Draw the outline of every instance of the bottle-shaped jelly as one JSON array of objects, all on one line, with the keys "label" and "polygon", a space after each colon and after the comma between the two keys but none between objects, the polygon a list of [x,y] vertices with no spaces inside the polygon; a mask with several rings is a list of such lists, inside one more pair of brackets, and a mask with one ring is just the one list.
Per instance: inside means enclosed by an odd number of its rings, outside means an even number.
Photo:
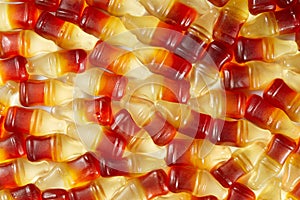
[{"label": "bottle-shaped jelly", "polygon": [[226,145],[238,147],[243,147],[248,145],[254,142],[258,142],[267,143],[269,142],[272,136],[271,132],[268,130],[260,128],[247,120],[242,119],[236,120],[229,120],[215,119],[214,121],[214,125],[216,129],[220,129],[216,132],[218,133],[215,140],[216,144],[222,145]]},{"label": "bottle-shaped jelly", "polygon": [[0,58],[6,58],[19,55],[25,57],[30,57],[38,55],[43,53],[47,53],[57,51],[59,48],[56,44],[38,35],[38,34],[31,30],[17,30],[19,31],[4,32],[0,32]]},{"label": "bottle-shaped jelly", "polygon": [[[258,15],[251,20],[245,23],[241,30],[241,34],[246,37],[263,37],[280,35],[285,34],[293,33],[297,30],[300,25],[300,22],[298,18],[297,8],[300,6],[296,6],[291,8],[287,8],[282,10],[270,12],[265,12],[259,15]],[[259,27],[267,27],[263,29]]]},{"label": "bottle-shaped jelly", "polygon": [[268,62],[272,62],[273,61],[279,57],[286,54],[292,54],[297,52],[298,48],[298,47],[295,41],[285,40],[273,37],[253,38],[239,37],[237,41],[236,45],[234,49],[235,58],[237,62],[241,63],[253,60],[259,60]]},{"label": "bottle-shaped jelly", "polygon": [[271,142],[269,143],[268,148],[265,153],[260,158],[255,168],[251,173],[250,177],[248,180],[247,185],[251,188],[255,190],[262,188],[265,185],[274,177],[281,171],[281,169],[287,158],[294,150],[296,148],[296,144],[294,140],[283,135],[279,134],[275,134],[273,137]]},{"label": "bottle-shaped jelly", "polygon": [[244,185],[240,183],[236,182],[230,187],[227,198],[227,200],[242,200],[240,199],[247,200],[254,200],[256,199],[256,195],[255,194],[251,189]]},{"label": "bottle-shaped jelly", "polygon": [[270,63],[259,61],[252,61],[241,65],[236,63],[231,62],[223,66],[221,70],[221,76],[223,80],[224,88],[228,90],[242,89],[253,90],[263,89],[275,79],[285,76],[283,70],[281,66],[277,64]]},{"label": "bottle-shaped jelly", "polygon": [[23,156],[26,154],[25,143],[25,139],[23,135],[15,133],[12,133],[11,135],[4,137],[0,139],[0,161],[1,163],[6,161],[9,160],[22,157]]},{"label": "bottle-shaped jelly", "polygon": [[37,136],[40,136],[53,133],[58,133],[67,134],[74,137],[75,129],[74,125],[63,120],[58,119],[54,117],[48,112],[44,110],[40,109],[31,109],[15,106],[8,108],[4,126],[7,131],[16,132],[23,134],[29,134]]},{"label": "bottle-shaped jelly", "polygon": [[119,100],[125,95],[128,81],[127,77],[121,75],[117,75],[103,70],[104,69],[95,68],[91,68],[80,74],[78,74],[72,75],[71,79],[69,81],[76,87],[80,88],[82,91],[94,96],[107,96],[114,100]]},{"label": "bottle-shaped jelly", "polygon": [[[189,139],[178,139],[174,138],[167,146],[167,151],[165,159],[168,165],[189,165],[204,169],[210,170],[214,166],[229,159],[231,156],[231,149],[227,146],[216,145],[206,144],[210,142],[204,140],[196,139],[193,140]],[[209,150],[207,155],[205,148],[212,148]]]},{"label": "bottle-shaped jelly", "polygon": [[206,170],[202,170],[194,167],[188,166],[175,166],[171,166],[168,174],[169,184],[169,190],[176,193],[181,192],[186,192],[190,193],[195,196],[204,196],[211,195],[215,196],[219,199],[224,199],[227,194],[227,190],[221,186],[215,178]]},{"label": "bottle-shaped jelly", "polygon": [[32,183],[40,177],[46,174],[50,170],[50,166],[48,162],[44,161],[38,162],[31,162],[24,158],[19,158],[13,160],[9,162],[3,163],[0,164],[0,188],[9,188],[26,185],[27,184]]},{"label": "bottle-shaped jelly", "polygon": [[221,10],[220,14],[217,21],[214,26],[213,37],[213,39],[221,42],[230,46],[234,45],[236,43],[239,32],[241,27],[247,19],[249,14],[248,7],[248,1],[246,0],[230,0]]},{"label": "bottle-shaped jelly", "polygon": [[263,98],[267,100],[270,104],[283,110],[289,116],[291,120],[298,122],[300,122],[300,112],[298,102],[300,102],[300,94],[291,88],[281,79],[275,79],[265,90],[264,89]]},{"label": "bottle-shaped jelly", "polygon": [[261,13],[275,11],[276,7],[276,2],[273,0],[263,0],[257,1],[253,0],[249,0],[248,3],[249,12],[253,15],[257,15]]},{"label": "bottle-shaped jelly", "polygon": [[158,101],[155,106],[162,115],[171,125],[175,127],[177,131],[185,135],[189,136],[193,138],[202,139],[208,139],[214,143],[219,133],[218,129],[214,132],[215,127],[214,126],[214,122],[213,118],[209,115],[202,113],[197,112],[191,109],[188,105],[184,104],[180,104],[166,101]]},{"label": "bottle-shaped jelly", "polygon": [[155,112],[152,119],[154,123],[157,121],[156,128],[152,122],[146,125],[144,129],[139,127],[134,120],[130,113],[126,109],[122,109],[114,115],[114,123],[107,129],[110,131],[118,135],[126,140],[127,144],[127,148],[132,152],[138,152],[143,153],[151,151],[152,152],[156,152],[162,150],[157,145],[165,144],[171,141],[174,137],[176,133],[175,128],[170,125],[169,123],[165,122],[164,118],[159,115]]},{"label": "bottle-shaped jelly", "polygon": [[38,136],[30,136],[26,138],[26,151],[28,160],[33,162],[45,159],[53,161],[60,162],[71,160],[85,153],[86,151],[79,140],[72,138],[69,136],[61,134],[52,134],[54,135],[36,137]]},{"label": "bottle-shaped jelly", "polygon": [[109,13],[117,16],[121,16],[126,14],[130,14],[138,16],[143,15],[147,12],[146,11],[144,7],[136,0],[91,0],[87,0],[86,3],[90,5],[101,9],[106,11]]},{"label": "bottle-shaped jelly", "polygon": [[179,1],[175,0],[169,0],[162,2],[157,0],[149,1],[144,0],[140,0],[141,3],[146,9],[149,13],[168,23],[175,25],[179,27],[183,30],[186,30],[190,25],[198,16],[198,15],[197,11],[193,8]]},{"label": "bottle-shaped jelly", "polygon": [[292,122],[284,111],[271,105],[268,101],[259,96],[255,94],[251,96],[250,96],[248,100],[247,99],[246,107],[245,118],[261,128],[270,130],[273,133],[279,132],[285,135],[294,139],[294,138],[298,138],[300,133],[300,129],[299,125],[295,124]]},{"label": "bottle-shaped jelly", "polygon": [[153,16],[134,16],[128,14],[122,17],[122,21],[127,29],[134,33],[138,40],[142,42],[142,43],[165,48],[170,51],[174,52],[175,50],[181,42],[185,34],[177,27],[173,25],[164,22]]},{"label": "bottle-shaped jelly", "polygon": [[80,73],[84,72],[86,68],[87,56],[87,52],[81,49],[75,49],[73,50],[62,50],[46,54],[42,56],[37,56],[27,59],[27,63],[26,68],[28,74],[33,75],[43,76],[49,78],[57,78],[71,72],[74,73]]},{"label": "bottle-shaped jelly", "polygon": [[95,45],[98,39],[95,37],[86,33],[82,30],[76,25],[69,22],[63,20],[55,16],[49,12],[44,11],[39,17],[37,22],[35,26],[35,32],[41,36],[56,43],[59,46],[65,49],[78,49],[91,50]]},{"label": "bottle-shaped jelly", "polygon": [[300,150],[299,145],[298,145],[296,150],[287,158],[286,163],[283,169],[282,182],[282,188],[283,190],[288,192],[293,190],[299,182],[300,180],[300,173],[299,168],[300,168],[299,164],[300,156]]},{"label": "bottle-shaped jelly", "polygon": [[81,29],[90,34],[104,41],[108,41],[117,45],[124,46],[128,46],[133,47],[138,44],[138,41],[132,33],[126,29],[119,17],[112,16],[92,6],[87,6],[84,10],[80,20],[80,25]]},{"label": "bottle-shaped jelly", "polygon": [[75,1],[69,0],[60,0],[60,2],[56,10],[55,11],[55,15],[63,20],[71,22],[75,24],[79,23],[80,19],[81,16],[85,6],[86,6],[86,4],[84,0],[79,0]]},{"label": "bottle-shaped jelly", "polygon": [[238,179],[247,174],[252,170],[253,170],[258,161],[260,156],[264,153],[265,149],[264,150],[265,146],[263,143],[257,142],[240,149],[239,149],[234,152],[233,153],[230,159],[225,162],[219,164],[212,168],[210,172],[219,182],[222,186],[227,188],[233,185]]},{"label": "bottle-shaped jelly", "polygon": [[99,161],[90,153],[88,152],[72,160],[64,162],[57,163],[48,173],[43,176],[41,176],[34,182],[36,186],[42,190],[54,188],[64,188],[68,189],[89,181],[96,179],[100,176],[100,170]]},{"label": "bottle-shaped jelly", "polygon": [[116,74],[120,75],[124,75],[128,77],[143,79],[151,75],[152,74],[147,67],[142,64],[136,56],[132,52],[119,47],[120,46],[112,45],[105,41],[99,40],[91,52],[89,53],[88,60],[91,65],[105,69],[106,69]]},{"label": "bottle-shaped jelly", "polygon": [[150,100],[150,101],[154,102],[158,100],[163,100],[171,102],[181,103],[186,104],[190,97],[190,88],[191,86],[189,81],[185,79],[178,80],[170,79],[160,75],[154,74],[143,80],[139,79],[132,79],[128,80],[128,85],[126,93],[126,96],[129,97],[133,96],[141,98]]},{"label": "bottle-shaped jelly", "polygon": [[58,118],[65,119],[63,120],[73,121],[80,125],[91,123],[99,123],[100,125],[107,126],[111,125],[113,122],[112,103],[109,97],[104,96],[97,98],[93,99],[77,98],[70,102],[65,104],[54,106],[51,109],[51,113]]},{"label": "bottle-shaped jelly", "polygon": [[134,199],[146,200],[154,198],[154,197],[168,193],[168,188],[167,183],[168,179],[166,173],[161,169],[157,169],[159,170],[154,170],[145,174],[146,175],[139,176],[128,180],[128,181],[123,187],[119,189],[111,199],[112,200]]},{"label": "bottle-shaped jelly", "polygon": [[129,177],[131,176],[135,176],[147,173],[153,170],[160,169],[161,169],[167,170],[167,166],[165,160],[160,158],[153,157],[149,155],[133,153],[129,152],[130,153],[126,156],[125,156],[120,159],[115,159],[100,157],[99,159],[101,171],[101,175],[102,177],[123,176]]},{"label": "bottle-shaped jelly", "polygon": [[[205,65],[208,70],[209,71],[213,71],[211,70],[216,69],[219,71],[223,65],[229,62],[233,59],[233,52],[228,45],[225,44],[219,41],[214,41],[210,43],[209,44],[205,50],[205,52],[200,56],[199,61],[200,64]],[[208,68],[213,68],[211,69]]]},{"label": "bottle-shaped jelly", "polygon": [[1,19],[0,22],[0,31],[9,31],[17,29],[33,29],[37,20],[39,15],[39,11],[38,10],[35,6],[34,2],[30,1],[25,2],[12,4],[10,3],[1,3],[0,6]]},{"label": "bottle-shaped jelly", "polygon": [[[77,137],[80,141],[82,146],[89,152],[93,152],[95,156],[99,157],[114,158],[121,158],[123,155],[126,147],[128,147],[127,142],[124,138],[116,133],[109,131],[105,128],[104,127],[99,125],[100,124],[90,124],[86,125],[79,125],[75,128],[77,128]],[[89,132],[89,134],[85,133]]]},{"label": "bottle-shaped jelly", "polygon": [[184,59],[178,56],[177,55],[166,50],[161,48],[155,48],[152,47],[148,48],[144,48],[132,51],[144,65],[148,67],[150,71],[172,79],[182,79],[188,75],[192,67],[192,65]]},{"label": "bottle-shaped jelly", "polygon": [[1,137],[4,130],[3,126],[5,119],[4,121],[6,114],[8,108],[9,108],[11,101],[12,96],[18,91],[18,85],[16,82],[10,81],[4,85],[0,87],[0,127]]},{"label": "bottle-shaped jelly", "polygon": [[100,198],[104,200],[109,200],[117,190],[126,184],[127,178],[122,176],[117,176],[119,177],[115,177],[103,178],[101,177],[96,179],[85,185],[72,188],[70,190],[66,190],[57,188],[49,189],[43,191],[42,196],[42,200],[51,200],[55,199],[68,200],[88,198],[91,199],[98,199]]},{"label": "bottle-shaped jelly", "polygon": [[27,59],[21,56],[16,56],[9,58],[0,60],[0,85],[4,85],[7,81],[11,80],[12,81],[18,82],[27,80],[29,75],[28,74],[26,68],[27,63]]},{"label": "bottle-shaped jelly", "polygon": [[192,109],[196,111],[205,113],[218,118],[227,117],[237,119],[243,118],[245,111],[245,105],[247,98],[246,94],[242,92],[234,91],[224,91],[217,89],[213,89],[215,90],[211,90],[204,94],[195,98],[191,98],[188,103]]},{"label": "bottle-shaped jelly", "polygon": [[[63,104],[72,101],[73,98],[76,97],[78,98],[88,96],[83,93],[75,87],[68,84],[55,79],[47,79],[45,80],[30,80],[24,81],[20,83],[19,92],[20,90],[19,97],[21,105],[28,107],[29,106],[51,106]],[[40,95],[35,95],[38,93]]]},{"label": "bottle-shaped jelly", "polygon": [[39,188],[33,184],[31,183],[28,184],[23,186],[22,186],[6,189],[0,191],[0,195],[2,199],[13,200],[34,200],[32,199],[40,200],[41,198],[41,192]]},{"label": "bottle-shaped jelly", "polygon": [[284,67],[285,68],[289,70],[291,70],[298,73],[300,72],[300,68],[299,68],[298,64],[300,57],[300,53],[295,53],[297,54],[289,54],[282,56],[280,56],[277,60],[276,58],[275,63],[277,63]]}]

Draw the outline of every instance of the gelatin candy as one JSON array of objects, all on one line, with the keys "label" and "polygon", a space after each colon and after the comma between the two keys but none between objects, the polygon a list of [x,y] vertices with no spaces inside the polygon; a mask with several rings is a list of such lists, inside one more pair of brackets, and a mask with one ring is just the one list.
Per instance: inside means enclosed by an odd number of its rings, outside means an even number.
[{"label": "gelatin candy", "polygon": [[182,192],[186,192],[190,193],[195,196],[204,196],[211,195],[215,196],[219,199],[223,199],[226,197],[227,193],[226,189],[221,186],[208,171],[199,169],[193,167],[187,166],[171,166],[168,174],[169,182],[169,190],[175,193]]},{"label": "gelatin candy", "polygon": [[154,48],[150,47],[152,48],[144,48],[136,50],[133,51],[134,55],[136,55],[143,64],[149,68],[151,72],[156,73],[169,78],[174,79],[182,79],[188,75],[192,67],[192,65],[184,59],[164,49],[160,48]]},{"label": "gelatin candy", "polygon": [[95,45],[97,41],[97,38],[93,36],[86,33],[82,30],[76,25],[69,22],[63,20],[55,16],[49,12],[44,11],[39,17],[37,22],[35,26],[35,32],[41,36],[56,43],[59,46],[65,49],[78,49],[91,50]]},{"label": "gelatin candy", "polygon": [[283,170],[282,181],[282,189],[285,191],[289,192],[293,190],[299,182],[300,178],[299,168],[300,168],[299,164],[300,154],[299,149],[300,151],[299,145],[298,145],[296,150],[287,158],[286,163]]},{"label": "gelatin candy", "polygon": [[227,197],[228,200],[255,200],[256,198],[256,196],[254,192],[246,186],[240,183],[237,183],[237,182],[233,184],[229,190],[229,193]]},{"label": "gelatin candy", "polygon": [[155,104],[158,110],[166,119],[169,123],[175,127],[177,131],[185,135],[198,139],[208,139],[213,142],[215,142],[215,135],[213,131],[213,127],[214,123],[212,117],[206,114],[197,112],[193,110],[187,105],[170,102],[164,101],[159,101]]},{"label": "gelatin candy", "polygon": [[35,136],[30,136],[26,138],[26,151],[28,160],[33,161],[37,161],[47,159],[52,161],[61,162],[71,160],[85,153],[86,151],[82,146],[80,141],[63,134],[52,134],[54,135],[37,137]]},{"label": "gelatin candy", "polygon": [[57,9],[59,5],[61,0],[50,0],[52,1],[46,0],[34,0],[35,5],[38,9],[43,10],[55,12]]},{"label": "gelatin candy", "polygon": [[152,74],[138,59],[131,51],[126,50],[114,45],[112,45],[104,41],[99,40],[94,48],[90,53],[88,57],[88,61],[94,66],[106,69],[116,74],[120,75],[124,75],[128,77],[143,79]]},{"label": "gelatin candy", "polygon": [[[123,137],[122,137],[116,133],[107,130],[103,127],[97,124],[90,124],[82,126],[77,126],[77,131],[78,137],[80,140],[85,149],[89,151],[94,153],[97,157],[117,158],[121,158],[123,156],[125,148],[127,147],[127,144]],[[90,134],[85,134],[88,132]]]},{"label": "gelatin candy", "polygon": [[25,140],[23,136],[16,133],[14,133],[6,137],[1,138],[0,141],[0,153],[1,151],[0,157],[0,161],[1,163],[15,158],[19,158],[25,155],[26,154],[25,145]]},{"label": "gelatin candy", "polygon": [[42,192],[41,197],[42,195],[42,200],[70,200],[68,195],[68,191],[67,191],[63,189],[58,188],[56,189],[48,189]]},{"label": "gelatin candy", "polygon": [[248,1],[246,0],[229,0],[227,4],[221,9],[220,14],[217,21],[214,26],[213,33],[213,39],[230,46],[234,45],[236,42],[240,29],[243,24],[247,19],[249,14],[248,7]]},{"label": "gelatin candy", "polygon": [[39,11],[38,10],[35,6],[34,2],[30,1],[26,2],[16,3],[3,3],[3,1],[0,5],[0,14],[1,12],[0,21],[0,31],[9,31],[19,29],[33,29],[37,20],[39,15]]},{"label": "gelatin candy", "polygon": [[295,141],[291,139],[280,134],[275,134],[272,139],[272,140],[269,144],[265,154],[262,155],[259,160],[255,168],[251,173],[250,177],[248,180],[247,185],[251,188],[255,190],[260,189],[265,185],[269,183],[271,178],[275,177],[280,172],[283,165],[288,156],[293,152],[296,147],[296,145]]},{"label": "gelatin candy", "polygon": [[[266,13],[271,11],[275,11],[276,7],[276,2],[273,0],[258,0],[260,1],[254,0],[249,0],[248,3],[249,12],[253,15],[258,15],[260,13],[266,12]],[[268,28],[269,24],[265,27]]]},{"label": "gelatin candy", "polygon": [[50,169],[50,165],[46,161],[36,162],[31,162],[24,158],[19,158],[13,160],[9,162],[3,163],[0,164],[0,187],[1,189],[6,188],[13,188],[18,186],[22,186],[27,184],[32,183],[41,176],[42,176],[47,173]]},{"label": "gelatin candy", "polygon": [[190,97],[190,82],[185,79],[177,80],[170,79],[159,75],[154,74],[143,80],[139,79],[132,79],[128,80],[128,84],[126,96],[128,97],[133,96],[138,97],[149,100],[153,102],[159,100],[163,100],[171,102],[181,103],[186,104]]},{"label": "gelatin candy", "polygon": [[167,176],[163,170],[161,169],[157,169],[159,170],[154,170],[144,175],[134,178],[130,179],[123,187],[119,189],[111,199],[113,200],[134,199],[146,200],[151,199],[157,196],[165,194],[168,192],[167,180]]},{"label": "gelatin candy", "polygon": [[27,59],[28,62],[26,66],[27,71],[30,75],[34,75],[43,76],[49,78],[57,78],[71,72],[76,73],[80,73],[84,72],[86,68],[87,56],[87,52],[81,49],[76,49],[72,50],[62,50],[54,52],[41,56],[37,56]]},{"label": "gelatin candy", "polygon": [[152,117],[151,121],[143,127],[151,137],[154,143],[159,146],[164,146],[168,144],[172,141],[176,134],[177,133],[175,127],[172,126],[160,113],[161,112],[156,111]]},{"label": "gelatin candy", "polygon": [[213,117],[226,117],[238,119],[243,118],[245,111],[245,105],[247,98],[246,94],[242,92],[234,91],[226,91],[224,92],[218,89],[214,89],[200,96],[195,98],[191,98],[188,103],[191,107],[193,109],[199,112],[205,112],[203,113],[209,114]]},{"label": "gelatin candy", "polygon": [[1,70],[0,79],[0,85],[2,85],[6,83],[7,81],[11,80],[17,82],[23,81],[27,80],[29,75],[28,74],[26,70],[27,61],[26,58],[25,58],[21,56],[16,56],[14,57],[1,60],[0,61],[0,72]]},{"label": "gelatin candy", "polygon": [[216,132],[218,133],[217,138],[218,139],[215,139],[216,144],[222,145],[226,145],[238,147],[242,146],[242,147],[252,143],[253,142],[259,142],[266,143],[270,140],[272,135],[270,131],[263,129],[260,128],[253,124],[247,120],[242,119],[238,120],[227,120],[215,119],[214,123],[217,130],[218,129],[222,129]]},{"label": "gelatin candy", "polygon": [[57,163],[47,174],[38,178],[35,183],[37,187],[42,190],[56,188],[64,188],[68,189],[74,187],[79,184],[93,180],[100,176],[100,170],[99,161],[90,153],[88,152],[72,160],[64,162]]},{"label": "gelatin candy", "polygon": [[257,163],[260,157],[264,152],[264,148],[265,146],[263,143],[257,142],[240,149],[233,152],[232,157],[227,161],[219,164],[212,168],[211,173],[219,182],[222,186],[227,188],[232,186],[239,178],[245,175],[255,168],[254,167]]},{"label": "gelatin candy", "polygon": [[126,14],[123,18],[122,16],[122,21],[127,29],[131,31],[141,42],[154,46],[163,47],[170,51],[174,52],[175,50],[181,42],[184,36],[183,32],[179,28],[175,26],[161,21],[157,18],[153,16],[135,16]]},{"label": "gelatin candy", "polygon": [[136,0],[116,0],[118,1],[112,0],[86,0],[86,3],[92,6],[99,8],[108,12],[111,14],[118,16],[121,16],[127,14],[138,15],[136,16],[142,15],[146,13],[145,8]]},{"label": "gelatin candy", "polygon": [[103,157],[99,158],[100,162],[101,172],[101,176],[105,177],[118,176],[127,176],[129,177],[144,174],[156,169],[167,169],[167,166],[164,159],[162,159],[143,154],[131,153],[127,155],[120,159],[116,159],[104,158]]},{"label": "gelatin candy", "polygon": [[125,94],[127,86],[128,79],[124,76],[113,74],[109,72],[102,70],[98,68],[91,68],[80,74],[76,74],[71,81],[73,85],[81,89],[82,91],[94,96],[107,96],[114,100],[120,100]]},{"label": "gelatin candy", "polygon": [[300,131],[300,127],[292,122],[286,114],[285,112],[280,109],[275,107],[268,103],[268,101],[259,96],[255,94],[251,96],[250,96],[248,100],[247,99],[246,107],[245,118],[261,128],[270,130],[273,133],[279,132],[286,135],[287,136],[293,138],[298,138],[299,136]]},{"label": "gelatin candy", "polygon": [[199,59],[199,62],[205,65],[207,65],[207,67],[216,68],[220,70],[222,66],[226,63],[230,62],[233,58],[233,53],[229,46],[225,44],[218,41],[214,41],[210,43],[205,51]]},{"label": "gelatin candy", "polygon": [[[19,92],[20,103],[24,106],[28,107],[29,106],[51,106],[63,104],[71,101],[75,97],[82,97],[87,96],[81,92],[81,91],[74,87],[62,82],[55,79],[48,79],[44,80],[29,80],[21,82]],[[40,93],[37,97],[36,93]]]},{"label": "gelatin candy", "polygon": [[70,102],[66,104],[60,105],[55,106],[51,108],[51,113],[58,118],[70,121],[74,121],[78,124],[82,125],[88,123],[99,123],[100,125],[107,126],[111,125],[113,122],[112,103],[109,97],[104,96],[99,98],[91,99],[77,98]]},{"label": "gelatin candy", "polygon": [[[299,13],[298,9],[299,5],[294,7],[285,9],[277,11],[271,12],[265,12],[257,16],[251,20],[245,23],[241,30],[241,34],[246,37],[263,37],[279,35],[293,33],[299,28],[300,24],[299,17],[298,18]],[[266,27],[262,29],[261,27]]]},{"label": "gelatin candy", "polygon": [[234,51],[236,61],[240,63],[249,61],[254,60],[259,60],[269,62],[275,61],[274,60],[282,55],[296,53],[298,48],[296,43],[293,41],[280,39],[275,37],[251,38],[239,37],[236,44]]},{"label": "gelatin candy", "polygon": [[[196,139],[193,140],[189,139],[178,139],[174,138],[167,146],[167,151],[165,159],[168,165],[189,165],[204,169],[210,170],[214,166],[219,163],[225,161],[229,159],[231,155],[231,151],[229,147],[225,146],[213,145],[213,147],[204,140]],[[205,148],[211,148],[207,156],[205,152]]]},{"label": "gelatin candy", "polygon": [[145,8],[149,13],[161,19],[161,20],[179,27],[183,30],[186,30],[190,25],[198,16],[197,11],[193,8],[179,1],[173,0],[169,0],[162,2],[158,0],[147,1],[145,0],[140,0],[140,2]]},{"label": "gelatin candy", "polygon": [[300,69],[298,65],[299,59],[300,54],[298,53],[294,54],[289,54],[282,56],[280,56],[277,60],[276,58],[275,63],[277,63],[288,70],[291,70],[297,73],[299,73],[300,71]]},{"label": "gelatin candy", "polygon": [[41,192],[34,184],[30,183],[28,184],[23,186],[11,188],[9,189],[5,189],[1,191],[0,190],[0,194],[1,198],[11,200],[40,200],[41,198]]},{"label": "gelatin candy", "polygon": [[51,41],[47,40],[31,30],[18,30],[20,31],[0,32],[0,58],[6,58],[19,55],[22,56],[27,57],[25,58],[30,57],[38,55],[43,53],[47,53],[56,51],[60,48]]},{"label": "gelatin candy", "polygon": [[297,105],[300,99],[300,94],[299,94],[288,86],[282,79],[276,79],[264,90],[263,97],[264,99],[274,106],[279,108],[286,112],[286,113],[293,121],[300,122],[300,105]]},{"label": "gelatin candy", "polygon": [[60,18],[66,21],[69,21],[76,24],[77,23],[79,23],[80,18],[82,14],[83,10],[85,6],[85,1],[83,0],[75,0],[77,1],[69,0],[60,0],[60,3],[57,9],[56,10],[55,15]]},{"label": "gelatin candy", "polygon": [[113,43],[122,46],[133,47],[137,45],[137,41],[133,34],[126,29],[119,17],[112,16],[100,10],[90,6],[87,6],[84,10],[80,20],[80,26],[85,32],[90,34],[104,41],[108,41],[109,43]]},{"label": "gelatin candy", "polygon": [[[153,143],[153,136],[149,135],[150,134],[154,132],[147,133],[145,129],[141,129],[135,122],[129,112],[125,109],[121,109],[121,110],[117,112],[114,116],[114,123],[110,126],[108,130],[118,135],[126,140],[128,149],[133,152],[147,152],[151,150],[153,152],[161,150],[158,146]],[[171,133],[170,137],[171,138],[166,140],[170,140],[174,137],[175,133],[175,130],[170,128]]]},{"label": "gelatin candy", "polygon": [[40,136],[53,133],[59,133],[66,134],[70,136],[75,137],[75,129],[74,125],[63,120],[59,120],[46,111],[41,109],[31,109],[15,106],[8,108],[7,113],[5,120],[4,126],[7,131],[16,132],[23,134],[32,134],[30,135]]},{"label": "gelatin candy", "polygon": [[282,190],[281,192],[281,180],[278,178],[273,178],[270,182],[270,183],[266,185],[260,193],[257,198],[260,199],[266,199],[279,200],[283,199],[281,197]]},{"label": "gelatin candy", "polygon": [[230,90],[241,89],[254,90],[263,89],[275,79],[285,76],[282,74],[283,70],[281,66],[277,64],[269,63],[258,61],[251,61],[241,65],[232,62],[225,65],[223,67],[221,70],[221,76],[223,80],[225,90]]}]

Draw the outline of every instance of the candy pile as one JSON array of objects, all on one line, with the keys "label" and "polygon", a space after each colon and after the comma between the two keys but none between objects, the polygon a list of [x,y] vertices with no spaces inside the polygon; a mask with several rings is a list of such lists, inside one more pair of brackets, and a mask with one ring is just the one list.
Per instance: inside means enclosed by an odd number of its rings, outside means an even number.
[{"label": "candy pile", "polygon": [[290,199],[300,199],[300,64],[300,3],[296,0],[130,0],[22,0],[0,0],[0,120],[1,124],[0,151],[0,200],[176,200],[204,200],[223,199],[234,200],[267,199],[271,200]]}]

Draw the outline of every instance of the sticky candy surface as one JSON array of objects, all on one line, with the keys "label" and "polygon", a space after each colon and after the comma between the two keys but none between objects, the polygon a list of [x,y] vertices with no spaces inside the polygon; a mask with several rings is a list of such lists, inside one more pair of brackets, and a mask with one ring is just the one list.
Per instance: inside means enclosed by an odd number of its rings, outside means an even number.
[{"label": "sticky candy surface", "polygon": [[0,0],[0,200],[253,200],[257,199],[284,200],[300,200],[300,34],[300,3],[294,0],[45,0]]}]

